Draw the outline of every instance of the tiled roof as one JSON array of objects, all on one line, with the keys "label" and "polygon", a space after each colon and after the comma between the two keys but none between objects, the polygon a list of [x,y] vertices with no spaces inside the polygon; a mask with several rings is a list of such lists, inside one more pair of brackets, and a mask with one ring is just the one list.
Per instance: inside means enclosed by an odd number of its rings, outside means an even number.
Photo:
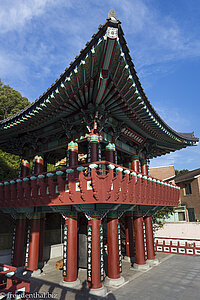
[{"label": "tiled roof", "polygon": [[175,180],[175,183],[177,183],[182,181],[186,181],[190,180],[199,175],[200,175],[200,168],[190,171],[187,172],[183,174],[180,174],[174,177],[173,180]]}]

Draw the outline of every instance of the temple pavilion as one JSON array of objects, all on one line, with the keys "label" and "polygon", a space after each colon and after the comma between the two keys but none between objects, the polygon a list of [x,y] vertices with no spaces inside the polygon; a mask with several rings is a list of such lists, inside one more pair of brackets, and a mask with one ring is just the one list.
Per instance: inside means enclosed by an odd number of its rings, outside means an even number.
[{"label": "temple pavilion", "polygon": [[[15,115],[0,122],[0,150],[21,156],[21,165],[18,178],[0,183],[0,210],[14,218],[16,226],[14,233],[12,260],[13,266],[25,268],[34,273],[38,268],[38,263],[43,260],[45,218],[55,212],[64,218],[63,252],[63,285],[70,287],[81,286],[78,277],[79,257],[77,248],[85,248],[86,254],[87,279],[90,292],[99,295],[105,295],[105,285],[117,286],[123,283],[122,270],[122,250],[120,224],[124,229],[126,240],[126,256],[130,261],[136,257],[133,268],[144,270],[157,263],[155,256],[152,223],[152,217],[155,212],[165,207],[177,206],[179,201],[179,187],[148,176],[148,163],[150,159],[190,146],[198,145],[198,140],[193,133],[179,133],[168,126],[153,108],[143,89],[135,69],[124,35],[121,24],[117,19],[115,11],[111,10],[104,25],[100,25],[97,32],[80,52],[75,59],[59,78],[33,103]],[[46,164],[55,164],[66,157],[66,165],[49,172]],[[86,243],[81,244],[78,233],[83,227],[86,237]],[[106,277],[104,268],[105,244],[107,248],[108,273]],[[30,169],[30,160],[33,160],[33,165]]]}]

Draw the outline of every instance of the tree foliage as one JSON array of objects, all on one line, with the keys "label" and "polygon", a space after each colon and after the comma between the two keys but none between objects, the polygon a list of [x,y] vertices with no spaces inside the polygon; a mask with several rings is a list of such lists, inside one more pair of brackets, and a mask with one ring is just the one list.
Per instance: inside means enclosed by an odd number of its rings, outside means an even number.
[{"label": "tree foliage", "polygon": [[5,181],[9,179],[13,179],[17,177],[18,177],[19,168],[20,164],[20,157],[18,156],[7,153],[0,150],[0,181]]},{"label": "tree foliage", "polygon": [[186,173],[190,170],[186,169],[183,169],[181,170],[175,170],[175,175],[178,175]]},{"label": "tree foliage", "polygon": [[[8,85],[4,85],[2,81],[0,79],[0,120],[2,120],[16,113],[24,108],[30,104],[30,103],[27,98],[21,96],[20,92],[19,92],[15,90]],[[0,150],[0,181],[2,181],[18,177],[19,168],[20,164],[20,157],[18,156],[7,153]]]},{"label": "tree foliage", "polygon": [[30,104],[30,103],[27,98],[22,96],[21,93],[15,90],[8,85],[4,85],[2,81],[0,79],[0,120],[6,119],[24,108]]},{"label": "tree foliage", "polygon": [[171,215],[174,213],[174,207],[166,207],[162,209],[157,211],[153,216],[153,221],[158,227],[162,227],[164,223],[170,216]]}]

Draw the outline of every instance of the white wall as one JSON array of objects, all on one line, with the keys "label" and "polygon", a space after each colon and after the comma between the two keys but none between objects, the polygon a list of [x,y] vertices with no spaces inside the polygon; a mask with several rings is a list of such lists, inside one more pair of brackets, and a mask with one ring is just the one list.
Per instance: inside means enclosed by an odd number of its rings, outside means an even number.
[{"label": "white wall", "polygon": [[163,237],[174,238],[193,239],[200,239],[200,222],[189,222],[191,223],[183,222],[171,222],[169,223],[165,223],[164,226],[157,231],[156,229],[155,233],[155,237]]},{"label": "white wall", "polygon": [[63,254],[63,244],[54,244],[56,245],[46,246],[45,245],[44,252],[44,259],[50,259],[62,256]]}]

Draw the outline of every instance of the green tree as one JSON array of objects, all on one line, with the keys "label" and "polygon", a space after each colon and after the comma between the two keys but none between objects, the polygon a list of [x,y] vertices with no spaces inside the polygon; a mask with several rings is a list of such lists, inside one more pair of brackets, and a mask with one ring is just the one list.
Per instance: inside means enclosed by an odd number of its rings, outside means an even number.
[{"label": "green tree", "polygon": [[[30,104],[30,103],[27,98],[23,97],[22,96],[19,92],[15,90],[8,85],[4,85],[2,81],[0,79],[0,120],[7,118],[21,110]],[[0,181],[2,181],[18,177],[19,168],[20,164],[20,157],[18,156],[7,153],[0,150]]]},{"label": "green tree", "polygon": [[157,211],[153,216],[153,221],[158,227],[162,227],[164,223],[170,216],[171,215],[174,213],[174,207],[166,207],[162,209]]},{"label": "green tree", "polygon": [[20,162],[20,157],[18,156],[7,153],[0,150],[0,181],[5,181],[9,179],[13,179],[17,177],[18,177]]},{"label": "green tree", "polygon": [[30,104],[30,103],[26,97],[22,97],[21,93],[15,90],[8,85],[4,85],[2,81],[0,79],[0,120],[6,119],[24,108]]},{"label": "green tree", "polygon": [[190,170],[186,169],[183,169],[181,170],[175,170],[175,175],[178,175],[186,173]]}]

